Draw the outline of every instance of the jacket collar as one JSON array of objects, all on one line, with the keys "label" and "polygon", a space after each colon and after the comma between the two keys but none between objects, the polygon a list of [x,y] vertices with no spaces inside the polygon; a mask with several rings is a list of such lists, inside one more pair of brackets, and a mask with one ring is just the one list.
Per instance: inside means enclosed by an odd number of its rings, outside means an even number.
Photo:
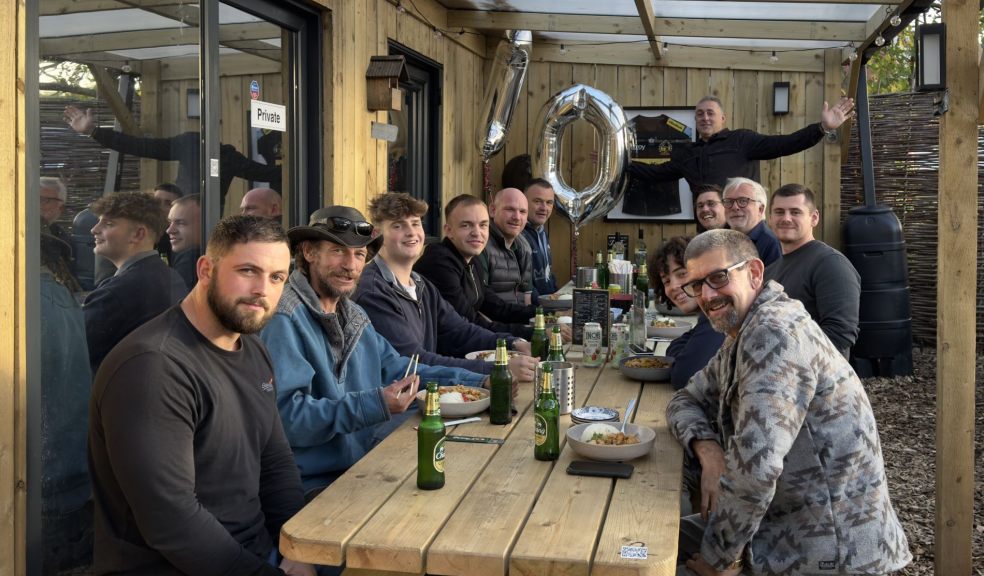
[{"label": "jacket collar", "polygon": [[714,142],[718,140],[723,140],[729,137],[732,132],[727,128],[725,128],[720,131],[712,136],[709,140],[706,141],[698,137],[695,142],[695,144],[700,145],[706,145]]},{"label": "jacket collar", "polygon": [[466,268],[469,264],[469,263],[465,261],[464,257],[457,249],[449,238],[444,237],[440,243],[453,255],[455,259],[459,262]]},{"label": "jacket collar", "polygon": [[[377,254],[372,260],[377,266],[384,281],[396,289],[401,293],[409,297],[402,285],[397,280],[394,274],[389,268],[381,256]],[[422,277],[411,269],[411,279],[415,285],[419,286],[423,284]],[[418,291],[418,299],[420,292]]]}]

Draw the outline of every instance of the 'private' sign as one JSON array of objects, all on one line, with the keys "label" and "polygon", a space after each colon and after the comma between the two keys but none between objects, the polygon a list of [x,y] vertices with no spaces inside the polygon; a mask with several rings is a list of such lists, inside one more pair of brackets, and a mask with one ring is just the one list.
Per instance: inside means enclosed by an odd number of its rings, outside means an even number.
[{"label": "'private' sign", "polygon": [[257,100],[251,100],[251,128],[263,128],[283,132],[287,131],[286,107],[282,105],[274,104]]}]

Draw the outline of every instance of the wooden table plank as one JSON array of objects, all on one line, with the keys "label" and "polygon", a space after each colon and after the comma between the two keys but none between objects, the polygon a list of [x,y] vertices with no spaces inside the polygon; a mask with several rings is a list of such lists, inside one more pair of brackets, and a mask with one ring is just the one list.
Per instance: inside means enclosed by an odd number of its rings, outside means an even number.
[{"label": "wooden table plank", "polygon": [[[604,521],[613,484],[612,479],[567,475],[566,469],[571,460],[578,459],[569,446],[565,446],[560,459],[555,466],[515,546],[510,559],[510,573],[514,576],[546,576],[550,575],[587,576],[599,531]],[[585,404],[617,408],[622,415],[629,400],[639,395],[641,385],[622,378],[605,380],[604,371],[612,368],[605,368]]]},{"label": "wooden table plank", "polygon": [[[631,482],[616,481],[604,528],[595,555],[591,575],[596,576],[673,576],[676,571],[682,453],[681,445],[670,435],[665,416],[665,407],[673,393],[672,387],[665,383],[644,384],[635,423],[652,427],[656,432],[656,440],[650,456],[632,461],[635,467],[634,476]],[[646,560],[621,557],[621,546],[639,545],[647,547]]]},{"label": "wooden table plank", "polygon": [[[533,458],[533,413],[529,411],[498,453],[428,550],[426,567],[429,574],[453,576],[505,576],[510,552],[522,528],[554,463],[538,462]],[[577,393],[586,398],[599,374],[599,370],[585,370],[577,368]],[[570,418],[568,414],[560,417],[560,428],[563,434],[569,426]],[[561,436],[562,446],[567,436]]]},{"label": "wooden table plank", "polygon": [[[442,489],[430,491],[417,489],[415,475],[406,479],[402,484],[351,539],[345,551],[346,565],[350,567],[418,573],[424,570],[426,552],[431,543],[498,449],[499,445],[447,442],[446,447],[446,484]],[[490,425],[487,421],[462,426],[468,435],[506,438],[511,434],[531,404],[532,386],[525,385],[520,388],[520,398],[516,401],[521,413],[510,425]],[[404,454],[401,458],[416,459],[413,454]]]},{"label": "wooden table plank", "polygon": [[[359,461],[282,527],[280,541],[280,551],[286,558],[320,565],[341,565],[345,560],[345,547],[350,540],[385,503],[396,490],[408,479],[415,483],[416,461],[415,452],[408,454],[407,446],[416,446],[416,433],[413,429],[421,419],[418,415],[410,418],[373,449],[371,453]],[[464,425],[456,428],[456,433],[503,438],[506,433],[501,426],[489,425],[486,413],[484,422]],[[516,402],[522,411],[527,410],[532,403],[532,387],[524,384],[521,388]]]}]

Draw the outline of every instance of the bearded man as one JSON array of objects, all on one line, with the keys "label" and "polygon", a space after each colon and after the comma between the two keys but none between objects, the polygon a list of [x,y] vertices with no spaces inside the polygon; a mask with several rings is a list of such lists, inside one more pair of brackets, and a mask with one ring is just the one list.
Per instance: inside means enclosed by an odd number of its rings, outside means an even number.
[{"label": "bearded man", "polygon": [[276,408],[274,371],[264,346],[255,334],[270,320],[287,279],[290,260],[287,238],[278,222],[258,217],[234,216],[219,222],[197,267],[198,283],[186,299],[127,335],[108,355],[98,371],[90,400],[89,455],[95,506],[94,574],[239,574],[243,575],[314,574],[314,567],[285,559],[277,564],[276,545],[281,525],[302,508],[304,502],[300,479]]}]

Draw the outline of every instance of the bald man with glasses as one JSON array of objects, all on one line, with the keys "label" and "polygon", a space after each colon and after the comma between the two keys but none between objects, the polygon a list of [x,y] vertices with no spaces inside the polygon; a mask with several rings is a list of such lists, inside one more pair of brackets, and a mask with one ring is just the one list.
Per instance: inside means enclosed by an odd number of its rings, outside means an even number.
[{"label": "bald man with glasses", "polygon": [[745,234],[751,239],[758,251],[759,256],[766,266],[780,259],[782,255],[780,243],[765,221],[768,201],[768,194],[758,182],[745,178],[737,177],[727,180],[722,194],[726,220],[729,227]]}]

